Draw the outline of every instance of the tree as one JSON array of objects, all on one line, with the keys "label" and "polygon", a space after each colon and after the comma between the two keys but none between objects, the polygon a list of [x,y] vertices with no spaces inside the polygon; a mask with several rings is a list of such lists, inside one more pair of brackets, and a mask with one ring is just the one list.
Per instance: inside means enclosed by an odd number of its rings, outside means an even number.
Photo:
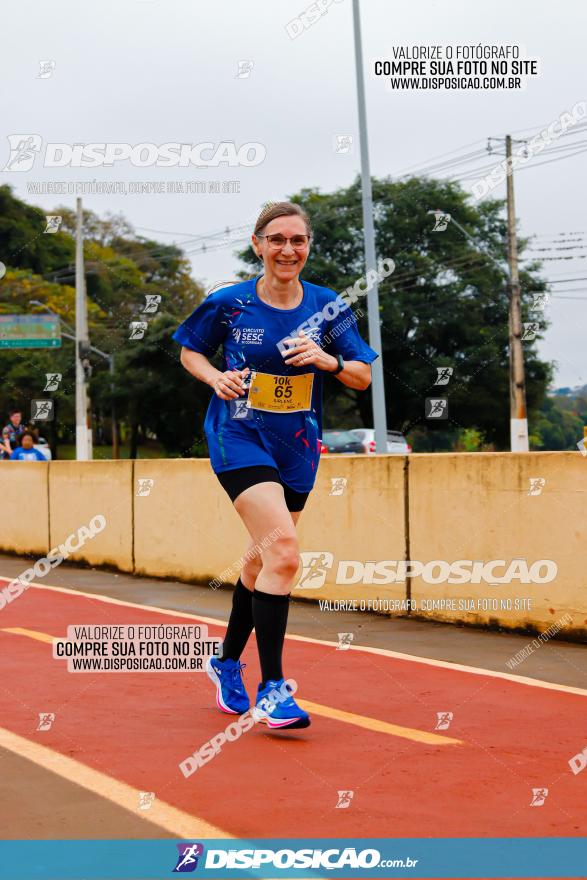
[{"label": "tree", "polygon": [[102,371],[92,384],[92,395],[109,407],[114,399],[117,410],[124,413],[131,432],[130,457],[135,458],[137,453],[139,433],[155,435],[169,453],[185,457],[206,455],[203,423],[210,396],[209,390],[190,376],[179,363],[179,347],[171,338],[177,326],[177,320],[166,313],[153,319],[143,340],[137,341],[130,340],[115,360],[114,393],[110,389],[110,375]]},{"label": "tree", "polygon": [[[395,272],[379,284],[380,310],[388,427],[428,438],[432,448],[451,448],[463,430],[475,429],[498,448],[509,448],[509,379],[507,275],[505,243],[506,227],[502,201],[488,201],[472,207],[465,192],[456,184],[421,178],[399,181],[373,179],[377,256],[395,260]],[[339,292],[364,275],[362,210],[359,179],[350,186],[325,195],[314,189],[305,189],[291,198],[308,210],[313,226],[312,247],[304,275],[310,280]],[[370,394],[359,394],[334,381],[325,390],[327,417],[335,422],[342,411],[347,426],[373,426]],[[537,357],[535,343],[524,343],[528,408],[531,420],[544,397],[552,368]],[[534,266],[521,273],[524,319],[529,315],[530,294],[546,289]],[[449,421],[430,422],[425,419],[425,397],[448,397]],[[465,236],[452,221],[444,232],[434,232],[434,216],[428,212],[438,210],[451,215],[469,234]],[[448,386],[435,386],[437,367],[450,366],[454,371]],[[363,313],[358,324],[364,337],[368,338],[365,301],[356,303]],[[245,263],[259,265],[251,247],[240,254]]]},{"label": "tree", "polygon": [[578,412],[576,408],[566,409],[564,400],[556,396],[547,396],[543,402],[534,424],[534,428],[530,439],[532,448],[542,450],[577,450],[577,443],[583,438],[583,426],[587,423],[585,410]]},{"label": "tree", "polygon": [[[93,345],[116,357],[115,390],[106,361],[92,354],[91,398],[94,417],[108,413],[114,398],[119,420],[129,425],[134,442],[132,452],[136,455],[138,439],[147,433],[156,434],[169,451],[184,454],[194,445],[196,418],[202,416],[209,397],[207,389],[189,378],[178,363],[179,348],[170,340],[174,328],[201,300],[205,291],[190,275],[190,264],[179,248],[136,236],[126,220],[118,214],[101,219],[91,211],[83,211],[84,253],[90,339]],[[45,212],[17,200],[7,185],[0,187],[0,253],[9,270],[0,282],[0,312],[5,314],[44,313],[47,308],[72,325],[75,319],[75,213],[63,205],[50,212],[63,217],[59,233],[45,234]],[[73,343],[64,338],[62,348],[45,351],[8,349],[0,351],[4,382],[0,391],[0,406],[4,411],[12,405],[20,405],[29,419],[29,400],[44,395],[45,372],[62,372],[64,381],[54,396],[58,403],[58,429],[62,440],[71,443],[75,437],[75,361]],[[130,323],[139,321],[148,324],[143,339],[130,339]],[[145,311],[148,296],[155,302],[156,311]],[[202,443],[194,449],[202,455]],[[101,428],[101,417],[94,421]]]}]

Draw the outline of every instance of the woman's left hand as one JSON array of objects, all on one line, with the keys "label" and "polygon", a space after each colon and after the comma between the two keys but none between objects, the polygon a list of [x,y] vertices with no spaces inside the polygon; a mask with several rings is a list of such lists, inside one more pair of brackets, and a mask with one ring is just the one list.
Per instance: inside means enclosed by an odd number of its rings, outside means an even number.
[{"label": "woman's left hand", "polygon": [[313,365],[319,369],[332,372],[337,368],[338,364],[337,359],[327,353],[311,338],[306,336],[304,331],[300,330],[299,336],[283,340],[289,347],[283,354],[285,363],[291,366],[300,367],[308,365]]}]

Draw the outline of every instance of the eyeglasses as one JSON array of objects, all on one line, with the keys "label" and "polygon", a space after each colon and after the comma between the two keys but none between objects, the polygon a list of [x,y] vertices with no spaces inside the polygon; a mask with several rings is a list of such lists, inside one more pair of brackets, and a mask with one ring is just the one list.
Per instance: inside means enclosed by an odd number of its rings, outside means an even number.
[{"label": "eyeglasses", "polygon": [[287,238],[279,234],[275,234],[273,235],[258,235],[257,238],[266,238],[270,248],[277,250],[284,248],[287,243],[291,243],[292,248],[296,250],[303,250],[309,245],[310,237],[309,235],[297,235],[290,238]]}]

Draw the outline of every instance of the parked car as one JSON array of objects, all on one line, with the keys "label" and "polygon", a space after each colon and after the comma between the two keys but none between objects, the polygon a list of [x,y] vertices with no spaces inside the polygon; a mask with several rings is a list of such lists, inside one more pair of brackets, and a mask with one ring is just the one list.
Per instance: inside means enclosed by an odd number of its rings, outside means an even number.
[{"label": "parked car", "polygon": [[42,437],[38,437],[38,442],[34,444],[34,448],[38,450],[49,462],[52,458],[51,450],[46,439]]},{"label": "parked car", "polygon": [[321,450],[331,453],[341,453],[362,454],[364,450],[362,442],[357,438],[353,436],[351,432],[333,430],[324,432],[322,440],[322,445],[326,448]]},{"label": "parked car", "polygon": [[[387,453],[398,454],[407,454],[412,452],[412,448],[401,433],[396,431],[387,431]],[[352,429],[347,432],[352,435],[362,443],[364,453],[375,453],[376,449],[374,429],[359,428],[361,429]]]}]

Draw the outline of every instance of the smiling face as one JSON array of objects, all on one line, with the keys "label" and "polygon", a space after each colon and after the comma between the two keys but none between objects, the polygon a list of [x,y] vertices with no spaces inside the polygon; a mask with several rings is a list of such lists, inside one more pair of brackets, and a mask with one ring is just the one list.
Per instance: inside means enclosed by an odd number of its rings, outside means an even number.
[{"label": "smiling face", "polygon": [[[263,259],[265,274],[269,279],[273,278],[283,283],[294,280],[301,272],[307,260],[309,253],[309,245],[303,250],[294,249],[289,241],[280,249],[273,248],[264,236],[260,238],[253,234],[252,239],[255,252]],[[309,234],[304,220],[297,215],[279,217],[269,222],[261,232],[261,236],[274,235],[280,235],[289,239],[296,236]]]}]

